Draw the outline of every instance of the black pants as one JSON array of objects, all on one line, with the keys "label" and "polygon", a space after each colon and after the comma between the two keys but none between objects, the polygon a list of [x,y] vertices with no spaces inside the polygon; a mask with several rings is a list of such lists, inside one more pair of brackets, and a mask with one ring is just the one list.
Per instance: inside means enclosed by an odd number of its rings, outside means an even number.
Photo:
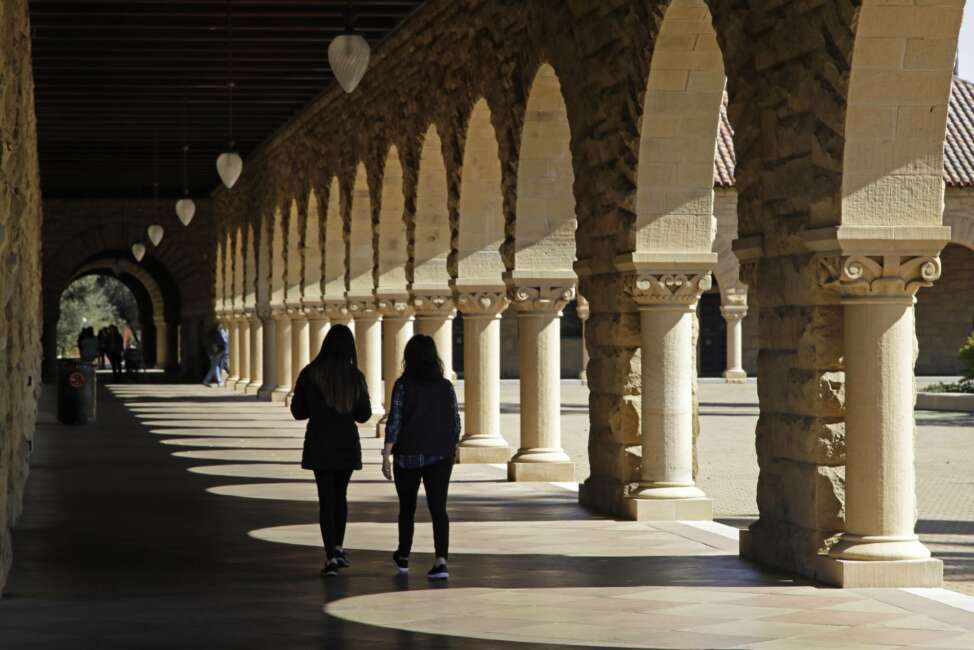
[{"label": "black pants", "polygon": [[336,548],[343,545],[348,513],[347,500],[347,488],[351,477],[352,471],[325,472],[316,470],[314,474],[319,498],[319,522],[327,559],[336,558]]},{"label": "black pants", "polygon": [[449,521],[446,508],[447,504],[448,490],[454,459],[450,458],[419,468],[408,468],[394,467],[395,484],[400,504],[398,524],[399,530],[399,555],[409,556],[413,540],[415,512],[420,481],[424,486],[427,502],[433,525],[435,552],[437,557],[447,558],[449,545]]}]

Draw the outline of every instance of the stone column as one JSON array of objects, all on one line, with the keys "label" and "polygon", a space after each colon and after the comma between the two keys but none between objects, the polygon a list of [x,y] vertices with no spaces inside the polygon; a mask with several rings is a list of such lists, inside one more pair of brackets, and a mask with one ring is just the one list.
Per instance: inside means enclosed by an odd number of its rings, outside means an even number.
[{"label": "stone column", "polygon": [[228,315],[226,324],[229,334],[229,371],[224,383],[225,386],[232,389],[236,381],[240,378],[239,371],[239,352],[240,348],[239,323],[238,319],[236,315]]},{"label": "stone column", "polygon": [[255,314],[251,314],[249,326],[250,332],[250,380],[244,389],[245,394],[258,394],[263,382],[263,349],[264,345],[263,336],[263,324],[261,318]]},{"label": "stone column", "polygon": [[234,386],[234,390],[243,392],[250,381],[250,359],[251,345],[250,314],[244,314],[238,322],[238,328],[239,346],[238,344],[239,377]]},{"label": "stone column", "polygon": [[642,453],[639,487],[625,500],[626,512],[631,518],[639,520],[708,520],[712,518],[712,502],[693,482],[693,389],[694,371],[693,328],[696,305],[701,293],[709,288],[711,283],[709,271],[663,271],[638,269],[627,278],[626,290],[640,309],[642,398],[641,411],[641,441]]},{"label": "stone column", "polygon": [[276,384],[271,395],[272,401],[284,402],[291,389],[292,343],[291,319],[284,308],[276,309],[273,316],[275,324],[276,337],[274,354],[276,371],[275,376]]},{"label": "stone column", "polygon": [[310,362],[310,336],[309,323],[306,313],[301,307],[288,308],[291,324],[291,362],[290,389],[285,402],[289,404],[300,372]]},{"label": "stone column", "polygon": [[508,479],[515,481],[544,481],[573,482],[575,478],[575,466],[562,448],[560,422],[561,354],[560,320],[564,307],[575,295],[574,284],[545,284],[525,285],[521,279],[509,294],[517,315],[519,343],[521,446],[508,465]]},{"label": "stone column", "polygon": [[277,322],[269,308],[262,308],[259,316],[261,321],[263,338],[262,345],[262,381],[257,393],[260,400],[271,400],[273,392],[277,385]]},{"label": "stone column", "polygon": [[453,298],[449,293],[440,293],[417,292],[412,302],[415,309],[415,327],[416,333],[432,337],[436,345],[437,351],[444,366],[445,376],[452,381],[456,381],[456,374],[453,368],[453,320],[456,314]]},{"label": "stone column", "polygon": [[408,300],[408,296],[394,297],[379,296],[376,307],[382,316],[382,363],[384,390],[384,404],[385,413],[377,424],[376,435],[381,438],[384,434],[384,427],[391,404],[391,396],[395,382],[401,373],[404,350],[414,331],[414,311]]},{"label": "stone column", "polygon": [[841,293],[843,307],[843,347],[845,368],[846,478],[845,486],[846,508],[845,531],[820,564],[826,579],[846,587],[912,587],[939,586],[942,581],[942,562],[933,559],[915,534],[916,509],[914,451],[915,424],[913,411],[915,400],[914,368],[916,349],[914,318],[915,294],[920,287],[932,285],[942,272],[937,254],[911,257],[898,255],[868,256],[864,255],[826,256],[820,260],[822,284]]},{"label": "stone column", "polygon": [[465,422],[463,435],[457,451],[457,463],[507,463],[511,456],[511,449],[500,433],[500,316],[508,304],[505,289],[498,287],[478,290],[465,289],[457,293],[456,303],[463,316],[464,338],[464,394]]},{"label": "stone column", "polygon": [[375,426],[384,414],[382,383],[382,350],[381,317],[377,310],[374,299],[349,299],[349,310],[353,318],[359,369],[363,372],[368,386],[373,415],[365,425]]},{"label": "stone column", "polygon": [[588,301],[578,294],[577,301],[576,311],[582,327],[581,344],[581,369],[579,377],[583,385],[587,385],[587,368],[589,360],[589,356],[586,338],[586,332],[587,324],[590,314],[590,309]]},{"label": "stone column", "polygon": [[313,307],[309,308],[308,316],[309,326],[309,359],[314,360],[320,352],[324,340],[330,327],[329,321],[323,306],[318,305]]},{"label": "stone column", "polygon": [[747,316],[747,307],[738,305],[721,306],[721,311],[726,323],[726,368],[723,375],[727,383],[745,383],[747,375],[742,366],[742,320]]},{"label": "stone column", "polygon": [[168,331],[167,324],[163,317],[159,316],[153,319],[155,327],[156,337],[156,358],[155,367],[158,369],[166,369],[169,364],[168,343]]},{"label": "stone column", "polygon": [[354,329],[352,325],[352,315],[348,307],[346,300],[343,299],[339,300],[329,300],[325,302],[325,311],[329,323],[328,326],[329,328],[336,325],[344,325],[352,328],[354,335]]}]

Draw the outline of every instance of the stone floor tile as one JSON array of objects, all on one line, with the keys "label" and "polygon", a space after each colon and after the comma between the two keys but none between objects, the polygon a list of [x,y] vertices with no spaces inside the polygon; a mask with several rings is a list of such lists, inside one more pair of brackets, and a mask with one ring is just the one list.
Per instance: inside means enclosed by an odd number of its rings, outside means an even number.
[{"label": "stone floor tile", "polygon": [[953,631],[964,632],[964,628],[939,621],[924,615],[919,615],[901,616],[897,616],[884,621],[871,623],[871,625],[894,628],[921,629]]},{"label": "stone floor tile", "polygon": [[910,646],[912,648],[928,648],[942,650],[971,650],[974,646],[974,634],[970,632],[947,638],[917,643]]},{"label": "stone floor tile", "polygon": [[856,642],[867,643],[897,645],[907,645],[933,642],[957,638],[965,633],[961,632],[920,629],[897,629],[874,626],[859,626],[846,628],[834,631],[804,635],[806,639],[824,643],[841,644]]},{"label": "stone floor tile", "polygon": [[704,587],[693,589],[678,587],[663,587],[617,596],[621,599],[652,600],[659,600],[671,602],[698,603],[717,603],[737,600],[747,596],[739,592],[722,591],[717,589],[711,589]]},{"label": "stone floor tile", "polygon": [[837,641],[841,637],[841,633],[848,628],[829,625],[822,625],[810,623],[771,622],[761,619],[754,619],[750,620],[742,620],[724,621],[703,626],[691,628],[693,632],[724,635],[763,636],[767,638],[780,637],[795,637],[805,635],[832,633],[838,633]]},{"label": "stone floor tile", "polygon": [[774,620],[782,620],[781,615],[785,613],[796,613],[800,616],[805,616],[804,620],[808,620],[808,614],[795,609],[789,610],[777,608],[740,605],[737,600],[732,602],[723,602],[716,606],[712,603],[687,605],[665,609],[658,609],[655,613],[662,615],[698,616],[716,619],[725,619],[746,620],[762,618],[778,617]]},{"label": "stone floor tile", "polygon": [[777,622],[801,623],[808,622],[825,625],[852,626],[879,623],[893,622],[898,619],[902,620],[902,616],[896,613],[864,612],[852,612],[819,608],[811,611],[807,610],[771,617],[765,620]]}]

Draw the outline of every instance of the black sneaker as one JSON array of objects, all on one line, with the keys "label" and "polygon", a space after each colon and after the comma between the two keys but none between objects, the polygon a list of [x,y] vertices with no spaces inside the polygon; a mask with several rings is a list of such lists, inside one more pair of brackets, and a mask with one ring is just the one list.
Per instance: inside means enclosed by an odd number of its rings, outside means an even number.
[{"label": "black sneaker", "polygon": [[338,564],[340,568],[346,568],[351,566],[350,562],[347,558],[345,551],[343,550],[336,550],[336,555],[335,560]]},{"label": "black sneaker", "polygon": [[339,566],[337,560],[329,560],[321,570],[321,575],[328,577],[333,577],[338,575]]},{"label": "black sneaker", "polygon": [[446,563],[443,564],[435,565],[428,571],[427,576],[430,579],[448,579],[449,575],[448,569]]},{"label": "black sneaker", "polygon": [[398,551],[394,552],[392,557],[393,561],[396,566],[399,573],[408,573],[409,559],[400,555]]}]

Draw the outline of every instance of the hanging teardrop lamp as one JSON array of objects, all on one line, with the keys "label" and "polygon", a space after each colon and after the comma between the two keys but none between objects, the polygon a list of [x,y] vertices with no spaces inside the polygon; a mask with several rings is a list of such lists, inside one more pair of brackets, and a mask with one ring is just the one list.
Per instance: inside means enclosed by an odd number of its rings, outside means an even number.
[{"label": "hanging teardrop lamp", "polygon": [[351,0],[349,0],[346,18],[346,31],[332,40],[328,48],[328,56],[329,64],[336,79],[346,93],[352,93],[363,78],[368,66],[370,58],[370,46],[364,37],[353,30],[351,23]]},{"label": "hanging teardrop lamp", "polygon": [[150,241],[154,246],[158,247],[162,240],[165,233],[163,226],[154,223],[147,228],[147,234]]},{"label": "hanging teardrop lamp", "polygon": [[146,252],[146,248],[144,244],[140,243],[136,243],[132,245],[131,250],[133,256],[137,262],[141,262]]},{"label": "hanging teardrop lamp", "polygon": [[219,155],[216,162],[217,171],[223,183],[227,189],[232,189],[242,173],[243,161],[237,152],[233,136],[233,95],[235,86],[233,64],[233,46],[232,7],[228,0],[227,5],[228,64],[228,146],[228,150]]},{"label": "hanging teardrop lamp", "polygon": [[195,203],[191,197],[188,189],[187,164],[187,154],[189,149],[188,145],[183,145],[183,175],[184,197],[176,202],[175,207],[176,214],[180,221],[185,226],[189,226],[195,214],[196,208]]}]

